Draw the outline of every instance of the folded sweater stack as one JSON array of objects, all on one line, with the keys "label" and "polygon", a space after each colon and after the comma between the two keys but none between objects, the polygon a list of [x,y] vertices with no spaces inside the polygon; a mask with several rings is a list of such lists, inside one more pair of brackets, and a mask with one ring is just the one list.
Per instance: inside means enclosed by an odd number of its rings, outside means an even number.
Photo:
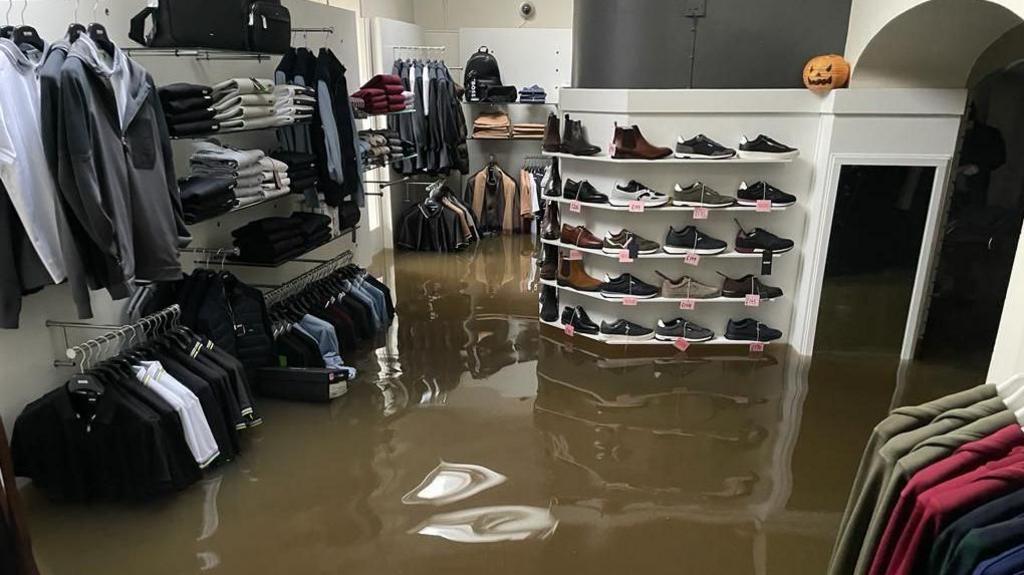
[{"label": "folded sweater stack", "polygon": [[176,83],[159,88],[158,92],[166,118],[169,132],[172,137],[186,137],[214,133],[219,130],[219,124],[215,119],[216,112],[212,106],[214,102],[212,95],[213,89],[208,86],[185,83]]},{"label": "folded sweater stack", "polygon": [[185,223],[191,225],[222,215],[235,207],[239,203],[234,194],[235,182],[233,178],[222,176],[199,176],[193,175],[178,181]]},{"label": "folded sweater stack", "polygon": [[508,139],[512,137],[512,131],[511,122],[508,115],[505,112],[499,111],[493,112],[483,112],[474,120],[472,137],[475,139]]},{"label": "folded sweater stack", "polygon": [[545,124],[531,123],[516,123],[512,127],[513,138],[522,139],[543,139],[545,128]]},{"label": "folded sweater stack", "polygon": [[313,154],[298,152],[277,151],[271,155],[288,166],[286,176],[289,182],[291,193],[305,194],[309,191],[316,191],[318,180],[317,156]]},{"label": "folded sweater stack", "polygon": [[311,213],[297,212],[288,217],[270,217],[257,220],[233,231],[234,245],[240,249],[240,255],[233,259],[239,261],[271,265],[279,265],[328,242],[331,238],[331,218],[325,215]]},{"label": "folded sweater stack", "polygon": [[371,115],[402,111],[406,109],[408,100],[404,94],[405,91],[401,79],[393,75],[378,74],[365,83],[359,91],[355,92],[352,96],[363,101],[363,109],[366,113]]},{"label": "folded sweater stack", "polygon": [[274,91],[275,100],[274,109],[274,114],[282,125],[288,125],[312,120],[317,103],[315,90],[304,86],[292,85],[278,85]]},{"label": "folded sweater stack", "polygon": [[213,140],[194,143],[194,151],[189,162],[192,176],[209,176],[227,178],[234,182],[234,196],[240,207],[260,202],[267,198],[264,186],[269,172],[271,178],[278,168],[274,165],[263,161],[266,155],[262,150],[241,150],[225,146]]},{"label": "folded sweater stack", "polygon": [[386,165],[390,156],[392,151],[388,141],[388,137],[380,131],[364,130],[359,133],[359,146],[363,161],[363,165],[369,167],[382,167]]}]

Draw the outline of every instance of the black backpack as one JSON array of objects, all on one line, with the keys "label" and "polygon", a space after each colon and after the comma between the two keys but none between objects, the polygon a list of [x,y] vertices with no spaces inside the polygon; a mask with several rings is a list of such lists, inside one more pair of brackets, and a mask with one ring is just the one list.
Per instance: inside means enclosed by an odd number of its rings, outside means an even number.
[{"label": "black backpack", "polygon": [[482,46],[467,61],[464,72],[464,84],[467,101],[479,101],[484,97],[484,86],[498,86],[502,85],[498,63],[495,57],[491,54],[486,46]]}]

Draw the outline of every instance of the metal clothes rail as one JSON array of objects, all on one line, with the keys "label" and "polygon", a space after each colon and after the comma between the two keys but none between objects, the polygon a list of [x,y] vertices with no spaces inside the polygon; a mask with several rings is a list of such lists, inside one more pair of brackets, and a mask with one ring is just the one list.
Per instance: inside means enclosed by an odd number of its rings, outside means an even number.
[{"label": "metal clothes rail", "polygon": [[[175,304],[154,314],[146,316],[131,324],[117,326],[113,325],[93,324],[82,322],[74,322],[47,320],[44,325],[49,328],[61,328],[63,332],[66,360],[58,359],[54,361],[54,367],[73,367],[79,364],[75,360],[84,355],[86,362],[94,351],[99,354],[110,343],[122,340],[130,336],[130,342],[152,333],[161,326],[172,327],[176,325],[181,313],[180,305]],[[84,329],[107,330],[105,334],[85,341],[71,347],[68,337],[68,329]]]},{"label": "metal clothes rail", "polygon": [[351,263],[353,259],[353,253],[350,249],[332,258],[278,286],[263,286],[257,285],[253,287],[273,287],[263,295],[267,305],[271,305],[299,292],[307,286],[330,275],[339,269]]}]

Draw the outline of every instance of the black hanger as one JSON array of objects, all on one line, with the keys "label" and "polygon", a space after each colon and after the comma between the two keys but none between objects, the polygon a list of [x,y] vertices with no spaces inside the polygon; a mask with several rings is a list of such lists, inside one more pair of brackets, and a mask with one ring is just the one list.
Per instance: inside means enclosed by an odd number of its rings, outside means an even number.
[{"label": "black hanger", "polygon": [[70,43],[74,43],[83,33],[88,33],[87,28],[83,24],[77,23],[73,23],[68,27],[67,34]]},{"label": "black hanger", "polygon": [[46,44],[39,35],[37,30],[31,26],[23,25],[15,28],[11,38],[12,42],[18,46],[27,45],[31,46],[37,51],[42,52],[45,48]]},{"label": "black hanger", "polygon": [[12,39],[15,27],[10,25],[6,25],[0,28],[0,38]]},{"label": "black hanger", "polygon": [[105,391],[105,387],[98,377],[94,373],[86,372],[74,375],[66,384],[66,388],[69,393],[78,396],[95,399],[103,396]]},{"label": "black hanger", "polygon": [[114,56],[115,48],[114,43],[110,40],[106,29],[102,24],[96,23],[91,23],[87,29],[89,36],[98,47],[112,57]]}]

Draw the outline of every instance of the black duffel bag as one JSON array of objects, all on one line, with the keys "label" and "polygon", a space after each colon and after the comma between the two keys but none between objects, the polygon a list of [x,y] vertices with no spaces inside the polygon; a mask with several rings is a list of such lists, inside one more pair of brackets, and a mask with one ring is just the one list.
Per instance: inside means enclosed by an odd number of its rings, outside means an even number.
[{"label": "black duffel bag", "polygon": [[[155,48],[204,48],[276,53],[285,53],[290,45],[291,25],[290,12],[277,0],[158,0],[156,6],[149,6],[132,18],[129,36],[132,40],[144,46]],[[146,33],[146,22],[151,16],[153,20],[151,33]]]}]

